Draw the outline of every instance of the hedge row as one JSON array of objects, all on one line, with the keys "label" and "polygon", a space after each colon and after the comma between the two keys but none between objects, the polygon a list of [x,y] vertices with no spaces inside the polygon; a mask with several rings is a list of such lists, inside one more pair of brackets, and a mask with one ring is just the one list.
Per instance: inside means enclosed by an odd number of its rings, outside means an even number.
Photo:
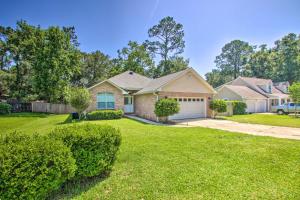
[{"label": "hedge row", "polygon": [[87,125],[75,125],[62,128],[58,128],[54,130],[48,135],[43,136],[37,135],[30,136],[25,134],[15,132],[7,135],[1,135],[0,146],[0,199],[45,199],[50,192],[59,188],[66,181],[70,179],[76,179],[84,177],[89,177],[98,175],[111,168],[114,161],[120,144],[121,138],[119,131],[111,126]]},{"label": "hedge row", "polygon": [[1,103],[0,101],[0,114],[7,114],[11,113],[12,106],[11,105],[6,103]]},{"label": "hedge row", "polygon": [[105,120],[114,119],[118,119],[122,118],[122,117],[124,114],[125,113],[121,110],[97,110],[99,111],[94,111],[90,113],[89,112],[86,116],[87,120]]}]

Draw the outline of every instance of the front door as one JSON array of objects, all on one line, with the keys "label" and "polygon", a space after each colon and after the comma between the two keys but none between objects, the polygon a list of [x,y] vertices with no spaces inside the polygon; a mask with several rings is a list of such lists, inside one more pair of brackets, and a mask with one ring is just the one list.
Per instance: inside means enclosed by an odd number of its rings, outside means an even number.
[{"label": "front door", "polygon": [[124,96],[124,112],[127,113],[133,113],[134,111],[133,100],[133,96]]}]

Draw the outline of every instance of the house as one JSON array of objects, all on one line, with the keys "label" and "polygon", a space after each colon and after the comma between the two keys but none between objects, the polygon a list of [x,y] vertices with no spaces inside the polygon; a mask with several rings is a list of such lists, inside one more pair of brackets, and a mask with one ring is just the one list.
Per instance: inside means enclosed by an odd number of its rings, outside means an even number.
[{"label": "house", "polygon": [[180,112],[168,118],[171,119],[179,119],[205,117],[211,117],[211,112],[208,105],[213,96],[216,92],[193,68],[187,68],[187,69],[155,79],[149,78],[131,71],[127,71],[111,78],[103,81],[89,88],[91,94],[92,102],[87,111],[111,109],[121,109],[126,113],[131,113],[144,118],[157,121],[158,119],[154,112],[155,102],[162,98],[172,98],[179,102],[180,108]]},{"label": "house", "polygon": [[289,101],[289,97],[288,92],[289,82],[284,82],[274,83],[269,79],[254,78],[246,77],[239,77],[234,80],[223,85],[217,88],[217,94],[215,98],[227,100],[237,100],[244,101],[247,105],[247,112],[252,113],[269,112],[272,106],[279,105],[283,104]]}]

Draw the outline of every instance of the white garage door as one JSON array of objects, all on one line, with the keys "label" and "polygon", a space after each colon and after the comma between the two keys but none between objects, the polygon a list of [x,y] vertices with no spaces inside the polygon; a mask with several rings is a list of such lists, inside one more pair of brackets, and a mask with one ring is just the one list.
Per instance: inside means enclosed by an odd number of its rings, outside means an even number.
[{"label": "white garage door", "polygon": [[169,117],[170,120],[181,119],[196,118],[205,117],[206,113],[205,112],[206,105],[205,107],[205,99],[203,98],[196,98],[189,97],[185,98],[176,98],[176,99],[179,103],[180,107],[180,111],[177,114],[170,116]]},{"label": "white garage door", "polygon": [[248,100],[246,101],[247,107],[246,112],[251,113],[259,113],[266,112],[266,101],[264,100]]},{"label": "white garage door", "polygon": [[256,100],[248,100],[246,101],[247,107],[246,112],[251,113],[255,113],[255,108]]},{"label": "white garage door", "polygon": [[256,112],[257,112],[261,113],[266,112],[266,106],[267,108],[266,103],[266,101],[264,100],[257,100],[256,107]]}]

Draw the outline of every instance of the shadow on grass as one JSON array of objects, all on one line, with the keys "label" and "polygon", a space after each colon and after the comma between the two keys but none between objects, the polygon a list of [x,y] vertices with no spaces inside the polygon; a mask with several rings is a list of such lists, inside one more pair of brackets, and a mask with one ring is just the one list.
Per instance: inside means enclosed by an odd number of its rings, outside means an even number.
[{"label": "shadow on grass", "polygon": [[26,112],[22,112],[20,113],[15,113],[0,115],[0,117],[35,117],[42,118],[46,118],[54,114],[42,113],[36,113]]},{"label": "shadow on grass", "polygon": [[56,123],[56,125],[59,125],[70,124],[80,123],[86,120],[81,119],[83,120],[72,119],[72,115],[70,113],[67,118],[62,122]]},{"label": "shadow on grass", "polygon": [[72,116],[70,113],[67,118],[62,122],[57,123],[57,125],[59,125],[68,124],[73,122],[72,117]]},{"label": "shadow on grass", "polygon": [[59,190],[53,192],[48,195],[47,200],[69,199],[71,199],[87,191],[93,187],[97,184],[103,181],[110,176],[110,171],[109,171],[107,172],[106,172],[101,175],[93,177],[84,178],[77,180],[72,180],[68,181],[64,184],[62,186]]}]

